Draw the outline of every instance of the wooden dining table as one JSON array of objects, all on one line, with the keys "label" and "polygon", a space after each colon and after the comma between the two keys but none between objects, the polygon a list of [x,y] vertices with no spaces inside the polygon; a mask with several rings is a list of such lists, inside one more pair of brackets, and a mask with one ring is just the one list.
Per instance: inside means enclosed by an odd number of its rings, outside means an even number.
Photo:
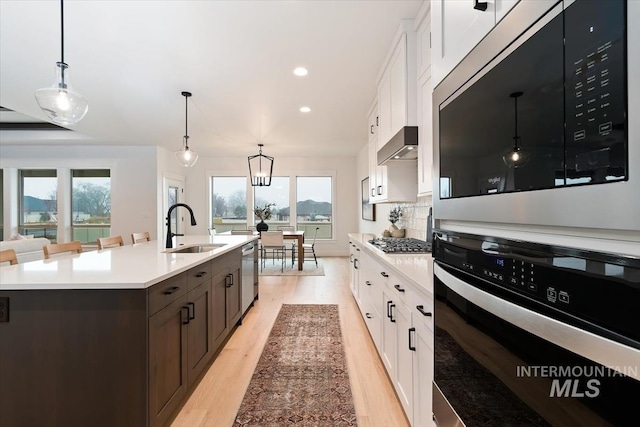
[{"label": "wooden dining table", "polygon": [[[304,256],[304,251],[303,247],[304,239],[304,230],[297,230],[293,231],[287,230],[283,230],[283,238],[286,240],[297,240],[297,252],[298,256],[297,262],[298,270],[301,271],[303,270]],[[231,234],[231,231],[227,231],[219,234]],[[254,232],[253,235],[259,235],[259,232]],[[278,229],[274,231],[279,231]]]}]

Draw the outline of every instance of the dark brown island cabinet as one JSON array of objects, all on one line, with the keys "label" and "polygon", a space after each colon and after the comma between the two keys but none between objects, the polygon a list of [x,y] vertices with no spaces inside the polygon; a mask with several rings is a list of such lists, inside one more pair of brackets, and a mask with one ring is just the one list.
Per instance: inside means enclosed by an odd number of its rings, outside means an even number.
[{"label": "dark brown island cabinet", "polygon": [[0,292],[0,301],[9,305],[9,322],[0,323],[0,426],[22,427],[119,426],[161,427],[169,423],[241,318],[241,252],[238,248],[145,289],[85,290],[28,290]]}]

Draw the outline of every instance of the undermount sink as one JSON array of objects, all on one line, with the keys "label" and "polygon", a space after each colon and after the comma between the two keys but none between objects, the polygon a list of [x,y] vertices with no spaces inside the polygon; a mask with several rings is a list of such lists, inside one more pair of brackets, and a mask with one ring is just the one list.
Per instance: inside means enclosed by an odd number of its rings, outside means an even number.
[{"label": "undermount sink", "polygon": [[201,245],[192,245],[168,250],[164,252],[171,253],[201,253],[211,251],[226,245],[227,244],[205,244]]}]

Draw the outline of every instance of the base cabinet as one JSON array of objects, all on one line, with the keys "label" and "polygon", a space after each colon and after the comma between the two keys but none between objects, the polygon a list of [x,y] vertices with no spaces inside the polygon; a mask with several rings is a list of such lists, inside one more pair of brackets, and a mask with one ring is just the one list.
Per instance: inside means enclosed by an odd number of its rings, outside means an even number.
[{"label": "base cabinet", "polygon": [[360,255],[363,267],[359,274],[359,298],[356,298],[365,322],[407,417],[413,427],[433,427],[432,407],[433,357],[433,296],[413,284],[402,280],[381,260],[367,251],[361,250]]}]

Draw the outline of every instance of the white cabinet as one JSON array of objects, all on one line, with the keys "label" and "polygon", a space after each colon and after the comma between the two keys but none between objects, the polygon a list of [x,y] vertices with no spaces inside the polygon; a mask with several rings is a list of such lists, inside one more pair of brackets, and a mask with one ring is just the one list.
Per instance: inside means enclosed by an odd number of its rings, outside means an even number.
[{"label": "white cabinet", "polygon": [[378,137],[379,129],[379,119],[378,112],[377,103],[374,103],[372,107],[370,108],[368,116],[368,140],[369,142],[373,141],[377,141]]},{"label": "white cabinet", "polygon": [[403,20],[388,56],[378,82],[379,141],[378,142],[378,149],[387,143],[403,126],[416,125],[416,37],[413,20]]},{"label": "white cabinet", "polygon": [[431,4],[432,44],[432,74],[434,86],[438,84],[495,26],[517,2],[517,0],[490,0],[485,3],[487,7],[485,11],[474,8],[474,1],[464,1],[432,0]]},{"label": "white cabinet", "polygon": [[350,241],[350,258],[349,256],[350,264],[350,286],[355,299],[358,304],[360,300],[360,270],[361,264],[360,257],[361,249],[352,241]]},{"label": "white cabinet", "polygon": [[427,71],[419,83],[419,94],[418,101],[419,123],[418,138],[419,142],[418,149],[418,195],[422,196],[432,194],[433,188],[433,173],[432,169],[433,165],[433,144],[432,121],[432,94],[433,90],[430,75]]},{"label": "white cabinet", "polygon": [[419,402],[414,405],[412,427],[432,427],[433,423],[432,419],[433,415],[432,406],[432,385],[434,374],[434,350],[433,345],[434,333],[421,321],[414,322],[415,334],[412,340],[415,350],[413,356],[413,398],[414,402]]},{"label": "white cabinet", "polygon": [[395,378],[396,370],[397,336],[397,319],[396,308],[398,301],[394,299],[394,295],[385,289],[383,292],[383,298],[384,310],[382,318],[381,343],[380,355],[390,378]]}]

